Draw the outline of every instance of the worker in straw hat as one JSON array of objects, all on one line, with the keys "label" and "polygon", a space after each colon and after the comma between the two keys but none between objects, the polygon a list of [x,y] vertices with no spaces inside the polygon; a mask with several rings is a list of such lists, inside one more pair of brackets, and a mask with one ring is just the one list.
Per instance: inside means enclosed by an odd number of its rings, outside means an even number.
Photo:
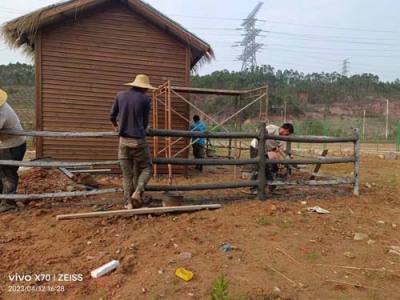
[{"label": "worker in straw hat", "polygon": [[151,159],[146,140],[146,129],[148,125],[151,102],[151,98],[146,95],[147,89],[157,89],[150,84],[148,76],[141,74],[136,76],[135,80],[124,85],[132,87],[125,91],[118,92],[110,112],[110,117],[114,130],[118,132],[119,136],[119,149],[118,156],[123,176],[124,194],[127,209],[140,208],[143,204],[143,194],[146,186],[151,177],[152,165]]},{"label": "worker in straw hat", "polygon": [[[8,135],[0,133],[0,160],[11,160],[22,161],[26,150],[26,139],[24,136]],[[7,93],[4,90],[0,89],[0,129],[12,129],[23,130],[19,119],[17,115],[10,105],[6,102],[8,97]],[[0,165],[0,190],[2,194],[12,194],[16,193],[19,177],[17,173],[19,166],[14,166]],[[10,210],[14,210],[18,208],[15,201],[16,200],[7,199],[0,202],[0,212],[4,212]]]}]

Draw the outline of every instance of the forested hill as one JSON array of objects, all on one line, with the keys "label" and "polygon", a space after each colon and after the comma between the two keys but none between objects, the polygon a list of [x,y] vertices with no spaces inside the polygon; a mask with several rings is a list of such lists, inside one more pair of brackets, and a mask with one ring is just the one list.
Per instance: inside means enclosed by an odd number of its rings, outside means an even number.
[{"label": "forested hill", "polygon": [[299,94],[307,94],[309,103],[319,103],[324,104],[336,102],[353,101],[373,97],[400,98],[400,80],[385,83],[380,81],[378,75],[368,74],[354,75],[347,77],[335,72],[333,73],[318,73],[306,74],[293,70],[276,70],[267,64],[257,68],[252,72],[230,72],[226,70],[213,72],[212,74],[203,76],[192,76],[191,85],[194,87],[244,90],[266,85],[268,85],[274,97],[289,99],[293,97],[297,99]]},{"label": "forested hill", "polygon": [[0,86],[17,85],[33,85],[35,81],[35,70],[34,66],[22,63],[14,63],[16,64],[0,65]]},{"label": "forested hill", "polygon": [[[343,76],[338,73],[318,73],[306,74],[293,70],[275,71],[274,68],[268,65],[264,65],[256,68],[253,72],[231,72],[226,70],[216,71],[211,74],[202,76],[192,76],[191,81],[191,86],[205,88],[232,89],[244,90],[262,86],[267,84],[274,97],[283,98],[297,98],[299,94],[307,94],[309,103],[329,103],[346,101],[355,101],[369,97],[400,98],[400,80],[397,79],[393,82],[380,82],[378,75],[368,74],[354,75],[349,77]],[[0,85],[27,85],[34,84],[35,66],[21,63],[0,65]]]}]

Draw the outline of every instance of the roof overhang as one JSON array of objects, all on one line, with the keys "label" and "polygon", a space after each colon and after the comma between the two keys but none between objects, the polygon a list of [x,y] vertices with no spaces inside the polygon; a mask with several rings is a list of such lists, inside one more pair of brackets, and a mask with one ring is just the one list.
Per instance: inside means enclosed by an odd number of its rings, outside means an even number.
[{"label": "roof overhang", "polygon": [[37,32],[48,25],[56,23],[63,20],[76,18],[80,14],[88,12],[100,7],[117,3],[125,6],[147,20],[163,32],[170,35],[190,49],[191,57],[191,68],[195,67],[198,63],[209,62],[214,58],[214,54],[210,45],[150,5],[140,0],[72,0],[48,6],[35,11],[6,23],[2,27],[2,34],[7,42],[12,47],[23,47],[26,52],[33,52],[35,48],[35,43]]}]

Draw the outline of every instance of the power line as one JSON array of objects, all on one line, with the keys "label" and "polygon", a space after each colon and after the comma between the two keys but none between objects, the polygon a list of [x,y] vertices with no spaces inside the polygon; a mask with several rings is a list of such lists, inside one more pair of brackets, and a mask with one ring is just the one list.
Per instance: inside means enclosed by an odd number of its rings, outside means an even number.
[{"label": "power line", "polygon": [[[268,45],[267,44],[267,49],[273,49],[281,51],[290,52],[302,53],[317,54],[322,54],[327,55],[325,54],[333,55],[337,55],[341,56],[344,55],[340,53],[328,52],[321,52],[307,51],[303,51],[294,49],[290,49],[279,47],[268,47]],[[391,58],[395,57],[397,56],[395,55],[380,55],[366,54],[352,54],[357,56],[372,57]],[[400,54],[400,53],[396,55],[399,56]]]},{"label": "power line", "polygon": [[350,30],[355,31],[359,31],[371,33],[371,32],[384,33],[400,34],[400,32],[396,31],[381,30],[361,28],[354,28],[342,27],[338,27],[319,25],[304,24],[296,23],[292,23],[273,21],[265,21],[266,23],[279,24],[297,26],[308,27],[317,28],[321,28],[339,30],[349,31]]}]

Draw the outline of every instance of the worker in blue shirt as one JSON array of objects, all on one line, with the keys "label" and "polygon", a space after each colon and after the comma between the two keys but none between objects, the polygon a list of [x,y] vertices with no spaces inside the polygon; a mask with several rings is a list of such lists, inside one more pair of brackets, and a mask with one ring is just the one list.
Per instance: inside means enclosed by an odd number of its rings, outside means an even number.
[{"label": "worker in blue shirt", "polygon": [[[193,137],[192,140],[193,154],[195,159],[204,159],[205,157],[206,138],[202,137],[203,138],[199,138]],[[193,118],[194,123],[190,127],[190,131],[207,131],[207,126],[203,123],[200,121],[200,117],[198,115],[194,115]],[[196,164],[196,165],[195,169],[201,171],[203,170],[203,165],[201,164]]]}]

